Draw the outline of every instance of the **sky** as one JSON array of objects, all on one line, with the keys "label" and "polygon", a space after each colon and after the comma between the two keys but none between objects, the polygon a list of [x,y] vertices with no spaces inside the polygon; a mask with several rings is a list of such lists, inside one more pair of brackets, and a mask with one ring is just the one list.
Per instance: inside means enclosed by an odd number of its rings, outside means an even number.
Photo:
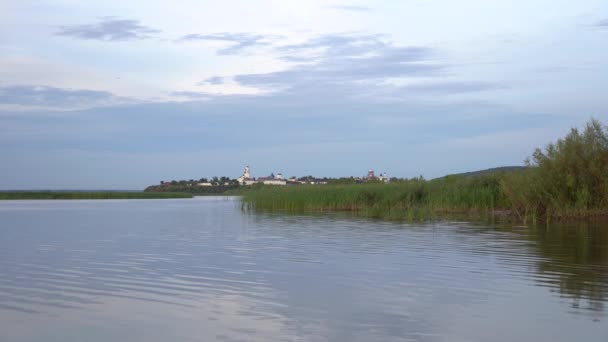
[{"label": "sky", "polygon": [[393,177],[433,177],[500,166],[519,165],[534,151],[594,118],[608,124],[608,3],[604,0],[524,0],[494,1],[480,0],[292,1],[288,0],[224,1],[190,0],[175,2],[153,1],[0,0],[0,189],[137,189],[166,180],[240,175],[247,164],[255,177],[281,172],[286,176],[364,176],[370,168]]}]

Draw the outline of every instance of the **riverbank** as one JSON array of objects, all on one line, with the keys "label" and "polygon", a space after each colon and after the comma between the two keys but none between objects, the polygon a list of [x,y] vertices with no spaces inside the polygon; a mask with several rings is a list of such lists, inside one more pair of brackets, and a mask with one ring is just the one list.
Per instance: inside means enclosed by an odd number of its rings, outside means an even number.
[{"label": "riverbank", "polygon": [[91,192],[84,192],[72,191],[68,192],[56,191],[14,191],[10,192],[0,192],[0,200],[60,200],[107,199],[161,199],[184,198],[192,198],[192,194],[184,193],[164,192],[160,193],[148,192],[105,192],[101,191]]}]

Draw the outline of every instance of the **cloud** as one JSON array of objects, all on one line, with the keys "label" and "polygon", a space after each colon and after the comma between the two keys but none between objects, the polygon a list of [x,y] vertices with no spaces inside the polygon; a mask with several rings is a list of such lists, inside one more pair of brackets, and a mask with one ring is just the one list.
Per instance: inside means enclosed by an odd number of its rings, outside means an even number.
[{"label": "cloud", "polygon": [[285,60],[296,62],[295,66],[285,70],[267,73],[236,75],[235,81],[244,86],[276,89],[281,90],[296,89],[300,91],[306,88],[310,90],[316,89],[327,94],[328,88],[335,92],[341,90],[350,92],[372,88],[388,78],[427,77],[437,76],[445,69],[445,65],[434,63],[435,55],[434,49],[427,47],[401,47],[382,41],[381,36],[373,35],[325,35],[300,44],[281,46],[275,48],[276,52]]},{"label": "cloud", "polygon": [[257,34],[241,33],[215,33],[206,35],[198,34],[189,34],[180,38],[181,41],[219,41],[232,43],[227,47],[216,51],[220,55],[232,55],[239,54],[252,47],[267,46],[271,44],[271,42],[277,38],[276,36],[270,36]]},{"label": "cloud", "polygon": [[359,12],[368,12],[372,10],[371,8],[366,6],[348,5],[336,5],[334,6],[328,6],[327,8],[338,10],[348,11]]},{"label": "cloud", "polygon": [[111,92],[80,89],[69,89],[38,85],[18,85],[16,86],[0,87],[0,104],[5,105],[15,105],[28,107],[73,108],[80,108],[95,107],[127,102],[127,98],[115,97]]},{"label": "cloud", "polygon": [[603,28],[608,28],[608,19],[603,19],[605,20],[601,20],[594,24],[593,26]]},{"label": "cloud", "polygon": [[198,83],[201,84],[220,85],[225,83],[224,78],[219,76],[215,76],[207,79],[202,82]]},{"label": "cloud", "polygon": [[56,35],[88,40],[113,41],[123,41],[147,39],[160,32],[160,31],[140,24],[139,20],[126,19],[118,19],[114,17],[104,17],[99,23],[90,25],[59,26],[59,31],[55,33]]},{"label": "cloud", "polygon": [[182,98],[186,98],[190,100],[202,100],[209,99],[213,97],[213,95],[206,93],[202,92],[182,91],[177,91],[175,92],[171,92],[170,95]]},{"label": "cloud", "polygon": [[570,68],[566,66],[545,66],[547,67],[542,67],[533,69],[534,72],[547,74],[565,72],[563,71],[568,71]]},{"label": "cloud", "polygon": [[[399,46],[385,40],[381,35],[330,34],[313,38],[297,44],[272,46],[272,51],[280,58],[291,63],[287,69],[272,72],[236,75],[232,78],[240,86],[251,89],[264,90],[275,94],[273,101],[281,102],[286,99],[295,103],[302,103],[313,97],[318,104],[335,102],[338,98],[343,99],[366,97],[374,103],[381,101],[410,101],[418,95],[443,95],[472,93],[505,89],[506,85],[489,82],[450,80],[449,66],[439,59],[440,53],[433,48],[422,46]],[[191,100],[207,99],[216,95],[198,93],[176,92],[174,95]],[[224,84],[224,78],[215,75],[197,85]],[[406,86],[398,85],[405,80]],[[283,92],[283,97],[275,95]],[[397,82],[387,82],[393,79]]]},{"label": "cloud", "polygon": [[457,94],[486,91],[503,89],[507,86],[499,84],[486,82],[441,82],[439,83],[428,83],[411,85],[400,88],[407,92],[435,94]]},{"label": "cloud", "polygon": [[[309,40],[299,44],[286,45],[277,47],[276,50],[283,53],[298,54],[309,52],[312,50],[324,49],[327,55],[341,55],[356,56],[391,45],[382,41],[383,35],[363,35],[341,34],[327,34]],[[297,54],[295,57],[299,57]]]}]

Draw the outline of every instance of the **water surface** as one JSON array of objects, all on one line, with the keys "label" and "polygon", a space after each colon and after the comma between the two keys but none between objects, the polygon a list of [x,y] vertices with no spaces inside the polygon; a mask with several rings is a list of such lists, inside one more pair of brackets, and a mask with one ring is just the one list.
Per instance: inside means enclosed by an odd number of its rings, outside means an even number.
[{"label": "water surface", "polygon": [[537,228],[452,222],[425,224],[405,224],[332,217],[286,216],[242,212],[236,198],[209,197],[179,200],[37,201],[0,201],[0,341],[424,341],[608,341],[608,226],[576,225]]}]

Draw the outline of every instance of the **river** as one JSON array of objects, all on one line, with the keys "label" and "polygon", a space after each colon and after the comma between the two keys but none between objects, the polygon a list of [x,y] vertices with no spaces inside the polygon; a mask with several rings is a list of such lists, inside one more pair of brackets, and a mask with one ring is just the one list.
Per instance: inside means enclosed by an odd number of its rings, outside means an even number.
[{"label": "river", "polygon": [[587,341],[608,341],[608,226],[587,224],[535,227],[462,222],[414,224],[372,221],[334,215],[300,216],[243,212],[238,198],[208,197],[191,199],[78,201],[0,201],[0,341],[147,341]]}]

